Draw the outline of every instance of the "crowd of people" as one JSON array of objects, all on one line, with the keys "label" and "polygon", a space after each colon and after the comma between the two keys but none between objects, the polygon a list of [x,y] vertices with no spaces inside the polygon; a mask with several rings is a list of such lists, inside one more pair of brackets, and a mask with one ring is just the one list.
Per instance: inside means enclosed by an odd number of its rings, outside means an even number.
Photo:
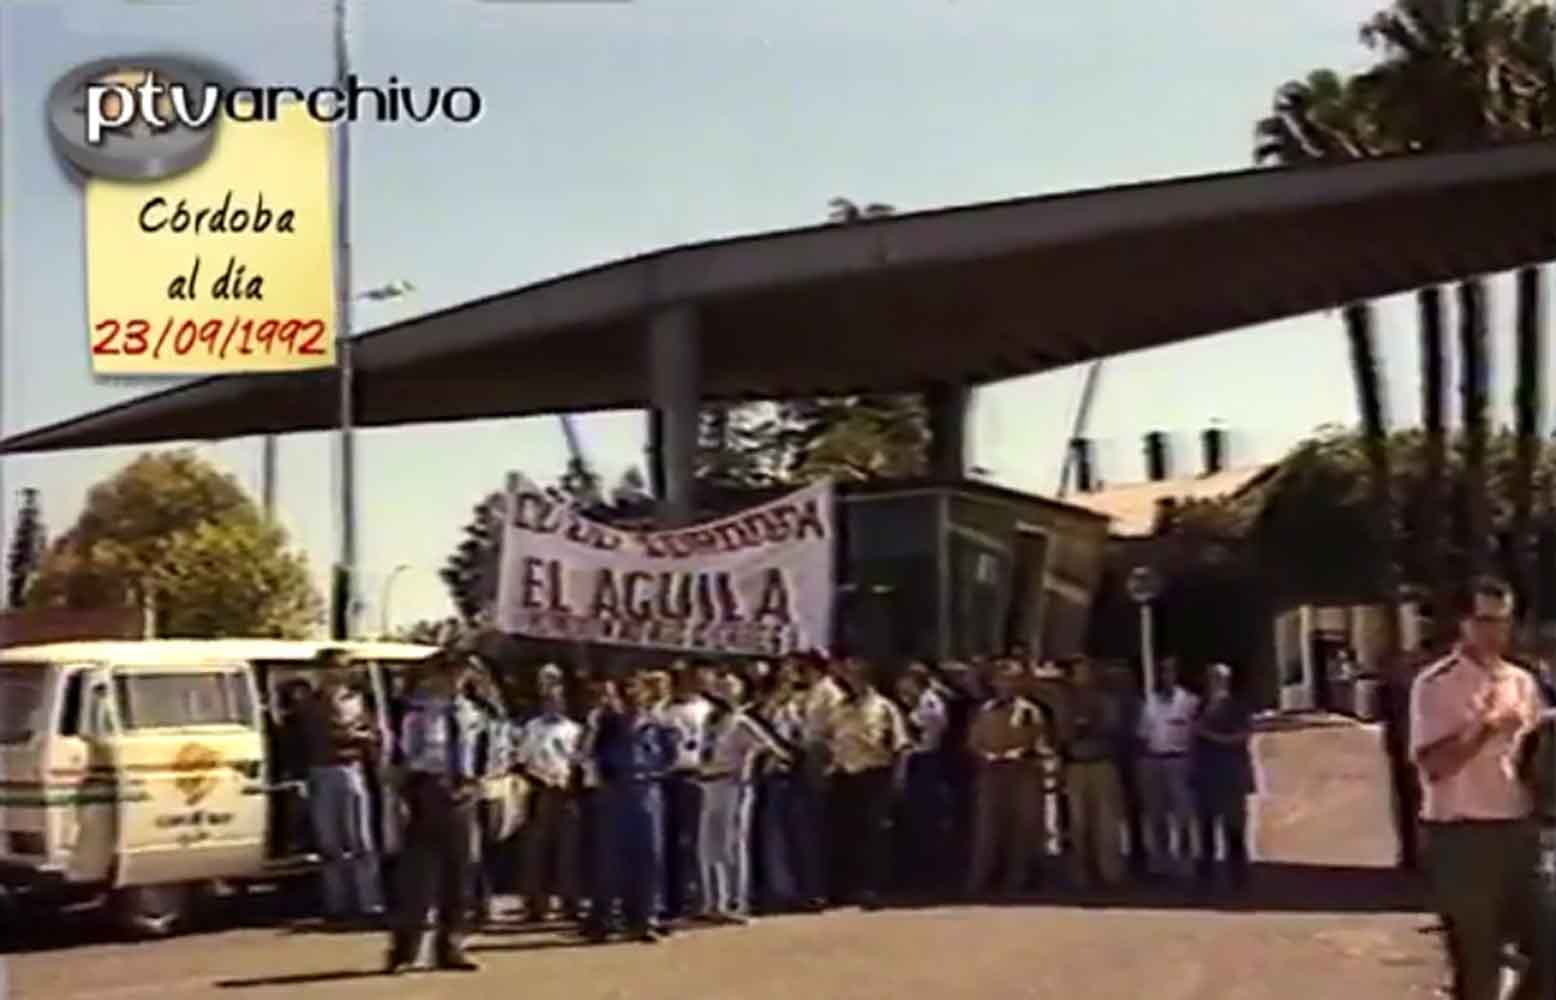
[{"label": "crowd of people", "polygon": [[[572,921],[591,942],[621,936],[653,943],[687,920],[742,925],[758,914],[818,911],[832,906],[1021,897],[1047,882],[1082,888],[1157,876],[1212,886],[1219,866],[1234,888],[1247,878],[1246,803],[1255,781],[1249,746],[1251,715],[1224,664],[1206,668],[1201,695],[1187,690],[1172,659],[1157,663],[1152,691],[1140,692],[1132,666],[1079,659],[1044,665],[1019,655],[970,663],[912,664],[888,674],[863,657],[805,655],[778,662],[687,662],[611,675],[546,667],[500,676],[475,660],[453,653],[439,657],[389,709],[393,747],[381,748],[358,707],[342,713],[324,685],[314,717],[313,831],[322,858],[325,912],[340,920],[384,915],[361,763],[382,751],[393,763],[407,822],[392,884],[390,971],[402,970],[419,956],[428,911],[437,909],[436,963],[446,969],[474,969],[461,943],[469,928],[484,920]],[[501,915],[496,900],[517,895],[522,911]]]}]

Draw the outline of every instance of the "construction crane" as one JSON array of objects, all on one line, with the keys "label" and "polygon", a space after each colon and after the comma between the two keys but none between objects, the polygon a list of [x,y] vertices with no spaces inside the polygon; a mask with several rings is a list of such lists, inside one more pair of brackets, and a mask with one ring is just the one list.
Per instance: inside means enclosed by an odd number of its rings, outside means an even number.
[{"label": "construction crane", "polygon": [[1076,410],[1070,438],[1065,443],[1057,495],[1061,500],[1067,495],[1072,479],[1072,470],[1075,460],[1073,442],[1083,437],[1086,433],[1098,383],[1104,362],[1100,359],[1093,362],[1086,371],[1080,398]]},{"label": "construction crane", "polygon": [[587,478],[595,483],[599,491],[603,491],[603,482],[583,451],[581,440],[572,414],[560,414],[559,419],[569,456],[569,472]]}]

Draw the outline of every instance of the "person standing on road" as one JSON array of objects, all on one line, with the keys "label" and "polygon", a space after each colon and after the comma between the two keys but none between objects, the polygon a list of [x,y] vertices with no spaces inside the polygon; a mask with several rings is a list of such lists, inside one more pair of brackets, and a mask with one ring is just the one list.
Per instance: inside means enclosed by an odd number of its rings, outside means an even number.
[{"label": "person standing on road", "polygon": [[782,760],[788,755],[773,736],[747,713],[744,678],[733,672],[723,677],[723,704],[709,717],[707,745],[703,765],[704,786],[698,852],[702,864],[701,883],[704,895],[704,917],[720,923],[743,924],[749,922],[751,895],[752,827],[757,761],[764,752]]},{"label": "person standing on road", "polygon": [[1192,838],[1197,811],[1191,783],[1190,760],[1194,732],[1193,725],[1200,706],[1199,699],[1179,684],[1176,659],[1164,658],[1158,666],[1154,690],[1149,692],[1142,707],[1139,729],[1142,753],[1139,774],[1150,865],[1154,875],[1187,874],[1194,862]]},{"label": "person standing on road", "polygon": [[391,976],[416,962],[427,930],[426,918],[435,901],[438,912],[435,941],[436,965],[448,971],[475,971],[478,967],[464,952],[470,872],[477,855],[476,807],[481,785],[487,773],[488,721],[480,709],[463,695],[468,667],[457,656],[446,654],[435,658],[403,720],[404,798],[409,814],[399,874],[398,907],[387,964]]},{"label": "person standing on road", "polygon": [[833,723],[844,698],[843,689],[832,676],[824,654],[811,653],[800,660],[800,681],[796,695],[797,708],[801,715],[802,759],[794,789],[795,827],[804,833],[804,841],[797,845],[795,870],[802,897],[812,911],[824,909],[833,892],[833,838],[830,833],[835,819],[829,812],[831,804]]},{"label": "person standing on road", "polygon": [[994,698],[985,704],[974,719],[968,737],[968,747],[978,766],[972,852],[966,888],[969,896],[977,897],[988,889],[997,864],[1003,859],[1003,884],[1006,896],[1016,896],[1026,887],[1041,825],[1042,778],[1039,761],[1046,734],[1041,709],[1017,693],[1026,679],[1026,669],[1014,661],[999,668],[993,677]]},{"label": "person standing on road", "polygon": [[854,655],[842,660],[841,675],[847,694],[834,711],[831,722],[831,757],[834,769],[829,810],[836,830],[835,846],[839,853],[833,896],[840,902],[854,902],[868,909],[879,908],[890,868],[892,805],[900,787],[903,759],[910,746],[905,720],[896,705],[878,691],[874,665]]},{"label": "person standing on road", "polygon": [[1402,656],[1394,669],[1385,671],[1380,693],[1382,712],[1384,748],[1390,775],[1392,815],[1398,844],[1397,864],[1402,870],[1415,872],[1421,868],[1420,832],[1421,786],[1416,770],[1410,760],[1409,722],[1411,690],[1415,679],[1422,670],[1440,660],[1446,650],[1424,641],[1416,650]]},{"label": "person standing on road", "polygon": [[362,694],[351,686],[350,659],[344,651],[330,650],[319,655],[323,676],[320,690],[299,703],[298,721],[309,763],[307,775],[308,799],[315,844],[323,860],[321,878],[326,919],[343,922],[355,918],[375,920],[383,916],[384,908],[367,768],[377,760],[381,740],[378,725],[366,708]]},{"label": "person standing on road", "polygon": [[1073,876],[1078,886],[1089,885],[1094,872],[1107,887],[1119,883],[1125,874],[1120,831],[1123,817],[1123,796],[1119,775],[1113,759],[1120,732],[1127,723],[1120,700],[1101,688],[1090,660],[1078,656],[1069,667],[1072,695],[1066,721],[1062,752],[1066,767],[1065,785],[1071,800],[1072,836],[1070,842]]},{"label": "person standing on road", "polygon": [[1537,885],[1539,834],[1534,818],[1534,795],[1518,768],[1524,743],[1535,730],[1544,702],[1534,676],[1503,659],[1513,621],[1513,595],[1505,581],[1482,577],[1472,582],[1460,608],[1460,641],[1456,650],[1418,675],[1411,692],[1410,756],[1421,776],[1427,869],[1438,911],[1445,925],[1454,975],[1454,995],[1461,1000],[1498,1000],[1505,943],[1517,942],[1529,963],[1513,996],[1515,1000],[1543,1000],[1552,994],[1549,942],[1539,940]]},{"label": "person standing on road", "polygon": [[566,714],[565,688],[559,679],[546,684],[541,693],[542,711],[523,726],[518,741],[518,766],[531,787],[527,826],[523,842],[522,890],[525,898],[524,921],[539,921],[548,918],[552,891],[560,897],[564,915],[581,920],[582,910],[579,880],[580,813],[575,788],[576,763],[583,736],[583,727]]},{"label": "person standing on road", "polygon": [[1208,886],[1214,877],[1218,828],[1224,840],[1227,870],[1234,886],[1243,887],[1248,877],[1247,798],[1256,790],[1251,745],[1252,714],[1245,701],[1234,692],[1232,669],[1224,663],[1212,664],[1207,673],[1207,701],[1194,726],[1193,777],[1199,818],[1199,879]]},{"label": "person standing on road", "polygon": [[663,876],[664,821],[663,778],[675,761],[675,737],[654,715],[656,681],[645,673],[633,677],[625,710],[602,715],[594,749],[602,782],[601,795],[608,831],[595,862],[599,888],[584,931],[587,940],[603,942],[613,930],[609,903],[600,902],[620,897],[628,932],[644,943],[655,943],[668,933],[658,920],[657,903]]},{"label": "person standing on road", "polygon": [[927,666],[913,662],[899,679],[897,687],[899,702],[905,714],[912,745],[907,758],[904,792],[900,806],[901,820],[897,838],[900,887],[927,899],[945,888],[951,806],[943,745],[949,723],[946,704]]},{"label": "person standing on road", "polygon": [[707,888],[699,880],[706,863],[698,857],[699,836],[703,791],[698,779],[699,766],[706,747],[708,719],[713,709],[712,703],[699,692],[700,677],[688,664],[677,662],[670,671],[673,696],[659,710],[660,720],[675,734],[676,754],[674,765],[665,782],[666,830],[665,860],[666,878],[664,918],[673,922],[707,906]]}]

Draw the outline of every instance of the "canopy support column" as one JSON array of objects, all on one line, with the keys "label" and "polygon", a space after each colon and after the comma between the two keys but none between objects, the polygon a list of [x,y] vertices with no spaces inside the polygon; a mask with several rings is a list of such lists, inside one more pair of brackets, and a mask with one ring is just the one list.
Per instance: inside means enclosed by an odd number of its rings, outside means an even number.
[{"label": "canopy support column", "polygon": [[701,390],[700,323],[696,309],[684,304],[666,308],[651,319],[649,334],[649,357],[653,410],[650,420],[650,442],[660,517],[663,527],[681,527],[690,524],[695,515],[695,461],[698,439]]},{"label": "canopy support column", "polygon": [[936,480],[955,481],[963,479],[966,474],[967,417],[971,398],[971,389],[965,385],[938,383],[928,388],[923,395],[928,414],[928,427],[931,437],[928,448],[928,474]]}]

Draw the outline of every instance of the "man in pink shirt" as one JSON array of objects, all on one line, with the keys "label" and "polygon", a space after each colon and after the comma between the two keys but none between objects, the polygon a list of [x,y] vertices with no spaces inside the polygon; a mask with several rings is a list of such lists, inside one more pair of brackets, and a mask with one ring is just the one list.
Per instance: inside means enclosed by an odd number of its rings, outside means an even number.
[{"label": "man in pink shirt", "polygon": [[1519,1000],[1549,997],[1551,985],[1545,950],[1537,939],[1536,869],[1539,847],[1532,791],[1519,769],[1520,751],[1537,724],[1544,703],[1533,674],[1502,659],[1513,621],[1512,590],[1500,580],[1481,578],[1473,581],[1461,612],[1460,643],[1451,654],[1423,670],[1412,685],[1410,704],[1410,757],[1420,775],[1422,790],[1421,816],[1427,840],[1427,868],[1437,908],[1447,930],[1455,996],[1461,1000],[1499,1000],[1503,945],[1515,941],[1531,962],[1513,998]]}]

